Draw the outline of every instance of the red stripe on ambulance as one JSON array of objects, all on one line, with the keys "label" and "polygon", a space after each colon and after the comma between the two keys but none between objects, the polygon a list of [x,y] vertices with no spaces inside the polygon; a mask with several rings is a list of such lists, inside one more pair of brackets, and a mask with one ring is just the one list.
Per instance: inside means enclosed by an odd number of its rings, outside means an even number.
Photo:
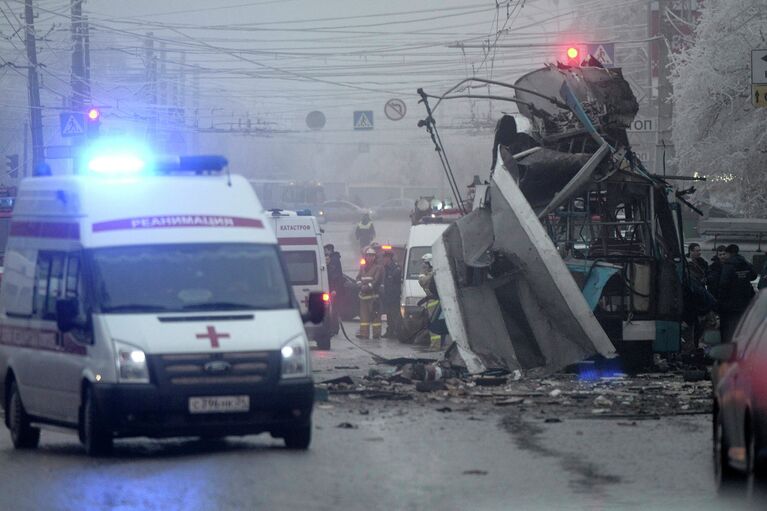
[{"label": "red stripe on ambulance", "polygon": [[80,236],[79,225],[76,223],[60,222],[13,221],[10,227],[10,234],[13,236],[43,238],[68,239],[79,240]]},{"label": "red stripe on ambulance", "polygon": [[211,228],[263,228],[264,224],[260,219],[224,216],[202,215],[167,215],[163,216],[154,216],[119,219],[93,223],[92,232],[102,232],[120,230],[129,230],[196,227]]}]

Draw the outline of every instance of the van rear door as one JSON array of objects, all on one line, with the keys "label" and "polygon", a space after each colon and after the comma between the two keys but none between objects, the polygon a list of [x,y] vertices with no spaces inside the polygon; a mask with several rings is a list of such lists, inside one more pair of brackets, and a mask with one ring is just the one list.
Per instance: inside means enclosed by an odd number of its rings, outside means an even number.
[{"label": "van rear door", "polygon": [[308,297],[310,292],[319,291],[323,291],[321,284],[320,274],[321,262],[319,259],[319,247],[314,248],[303,246],[281,246],[283,255],[288,271],[288,276],[295,296],[300,305],[301,313],[306,313],[308,309]]}]

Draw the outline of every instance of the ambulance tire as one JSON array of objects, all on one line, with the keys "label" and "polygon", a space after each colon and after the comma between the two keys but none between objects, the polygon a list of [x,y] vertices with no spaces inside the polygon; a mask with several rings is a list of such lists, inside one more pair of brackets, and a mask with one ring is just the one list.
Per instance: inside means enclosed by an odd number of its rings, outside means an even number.
[{"label": "ambulance tire", "polygon": [[312,424],[310,420],[308,423],[304,424],[284,430],[281,435],[282,436],[287,449],[296,450],[307,450],[311,442]]},{"label": "ambulance tire", "polygon": [[84,401],[81,419],[80,429],[82,441],[87,455],[93,457],[104,456],[111,453],[113,446],[113,438],[111,432],[104,428],[102,419],[90,388],[86,388],[84,395]]},{"label": "ambulance tire", "polygon": [[15,449],[34,449],[39,445],[40,435],[40,429],[31,427],[29,417],[24,408],[16,382],[12,380],[7,411],[8,415],[8,423],[10,430],[12,442]]},{"label": "ambulance tire", "polygon": [[319,336],[315,339],[319,350],[329,351],[331,348],[331,336],[327,335]]}]

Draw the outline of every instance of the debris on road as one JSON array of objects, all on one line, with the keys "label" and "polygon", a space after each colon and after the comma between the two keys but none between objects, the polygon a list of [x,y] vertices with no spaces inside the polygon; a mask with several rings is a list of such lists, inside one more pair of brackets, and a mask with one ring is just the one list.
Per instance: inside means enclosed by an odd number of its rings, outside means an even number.
[{"label": "debris on road", "polygon": [[[487,376],[453,373],[449,378],[417,380],[414,375],[424,378],[435,377],[435,369],[409,363],[393,372],[371,371],[369,376],[362,378],[338,378],[329,382],[318,384],[318,388],[325,389],[333,402],[346,400],[413,401],[419,404],[441,403],[436,410],[442,413],[455,410],[455,405],[467,411],[482,407],[510,407],[517,413],[539,414],[548,418],[602,418],[629,421],[652,419],[664,416],[711,413],[711,381],[685,382],[685,371],[679,370],[662,373],[647,373],[632,377],[612,373],[598,377],[564,373],[516,380],[516,375],[492,376],[492,386],[480,384],[488,382]],[[410,377],[402,376],[406,371]]]}]

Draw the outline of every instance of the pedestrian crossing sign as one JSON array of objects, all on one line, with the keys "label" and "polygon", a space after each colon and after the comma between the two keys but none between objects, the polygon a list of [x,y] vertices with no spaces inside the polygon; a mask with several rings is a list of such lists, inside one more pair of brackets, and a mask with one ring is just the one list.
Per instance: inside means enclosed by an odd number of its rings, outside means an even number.
[{"label": "pedestrian crossing sign", "polygon": [[85,123],[84,114],[80,113],[69,113],[60,113],[60,130],[61,136],[66,137],[85,135]]},{"label": "pedestrian crossing sign", "polygon": [[602,43],[600,44],[591,44],[587,45],[588,54],[595,58],[598,61],[606,68],[610,68],[615,67],[614,48],[614,43]]},{"label": "pedestrian crossing sign", "polygon": [[373,115],[373,111],[354,111],[353,121],[353,125],[355,130],[371,130],[374,128]]}]

